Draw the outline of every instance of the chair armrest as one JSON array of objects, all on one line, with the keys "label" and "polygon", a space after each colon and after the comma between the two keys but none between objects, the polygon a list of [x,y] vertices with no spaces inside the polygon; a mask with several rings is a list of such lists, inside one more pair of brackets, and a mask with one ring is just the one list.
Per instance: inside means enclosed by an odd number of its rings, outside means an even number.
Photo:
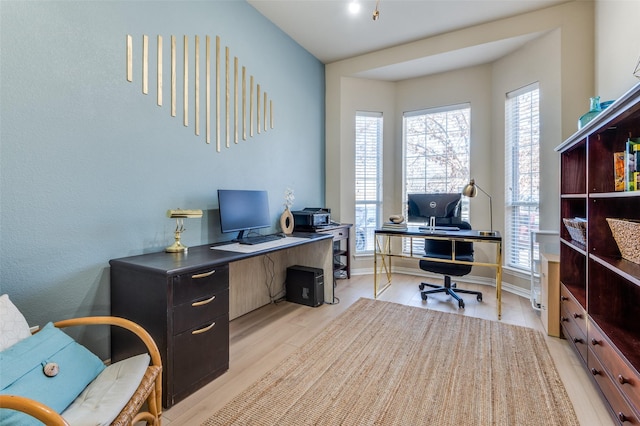
[{"label": "chair armrest", "polygon": [[49,426],[69,426],[69,424],[56,412],[49,407],[35,400],[26,397],[11,395],[0,395],[0,407],[2,408],[11,409],[25,413],[35,418]]},{"label": "chair armrest", "polygon": [[[84,317],[68,319],[55,322],[54,327],[63,328],[75,326],[94,325],[108,325],[121,327],[130,331],[140,338],[145,345],[151,358],[151,365],[157,366],[162,368],[162,361],[159,351],[155,342],[149,333],[141,326],[134,322],[121,317],[107,316],[95,316],[91,317]],[[161,403],[162,393],[162,371],[157,376],[155,385],[156,401],[158,408],[162,407]]]}]

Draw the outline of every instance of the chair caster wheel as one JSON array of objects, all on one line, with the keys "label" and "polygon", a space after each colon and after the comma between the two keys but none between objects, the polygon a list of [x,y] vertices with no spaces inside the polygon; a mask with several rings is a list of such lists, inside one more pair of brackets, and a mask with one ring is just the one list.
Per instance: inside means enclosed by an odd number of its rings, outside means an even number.
[{"label": "chair caster wheel", "polygon": [[482,295],[480,294],[478,295],[477,296],[477,301],[480,302],[483,300]]},{"label": "chair caster wheel", "polygon": [[460,309],[464,309],[465,305],[463,300],[460,300],[459,303],[459,307]]},{"label": "chair caster wheel", "polygon": [[427,294],[421,293],[421,297],[423,301],[427,301],[428,297]]},{"label": "chair caster wheel", "polygon": [[426,284],[423,283],[419,284],[419,288],[421,291],[424,290],[425,286],[425,285]]}]

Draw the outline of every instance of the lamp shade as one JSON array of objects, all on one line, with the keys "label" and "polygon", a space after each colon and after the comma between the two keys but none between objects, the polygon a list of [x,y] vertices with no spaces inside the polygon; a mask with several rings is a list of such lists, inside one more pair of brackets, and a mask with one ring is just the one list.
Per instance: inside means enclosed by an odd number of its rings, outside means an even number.
[{"label": "lamp shade", "polygon": [[194,209],[190,210],[178,209],[173,210],[167,210],[167,217],[172,218],[200,218],[203,214],[202,210],[196,210]]},{"label": "lamp shade", "polygon": [[477,194],[477,188],[475,184],[475,180],[471,179],[469,184],[468,184],[463,187],[462,194],[463,195],[471,198],[476,196]]}]

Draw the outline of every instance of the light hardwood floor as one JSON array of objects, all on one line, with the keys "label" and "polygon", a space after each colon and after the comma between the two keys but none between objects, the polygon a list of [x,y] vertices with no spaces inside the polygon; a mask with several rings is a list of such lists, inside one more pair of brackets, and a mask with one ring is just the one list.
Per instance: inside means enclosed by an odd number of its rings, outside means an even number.
[{"label": "light hardwood floor", "polygon": [[[168,426],[187,425],[199,425],[226,403],[322,330],[325,325],[361,297],[373,298],[373,275],[354,276],[349,280],[337,280],[336,296],[341,301],[334,305],[325,305],[315,308],[284,302],[269,305],[231,321],[230,326],[230,367],[228,372],[163,413],[163,424]],[[566,340],[548,337],[547,343],[566,389],[573,403],[582,426],[608,426],[614,423],[606,408],[604,401]],[[463,288],[476,289],[483,292],[483,302],[478,302],[469,294],[465,299],[465,309],[458,310],[457,303],[444,294],[431,295],[426,303],[421,300],[418,285],[424,278],[416,276],[393,274],[393,285],[380,296],[381,300],[445,311],[497,321],[495,291],[492,287],[461,284]],[[502,322],[543,330],[539,315],[531,306],[529,300],[503,291],[502,300]]]}]

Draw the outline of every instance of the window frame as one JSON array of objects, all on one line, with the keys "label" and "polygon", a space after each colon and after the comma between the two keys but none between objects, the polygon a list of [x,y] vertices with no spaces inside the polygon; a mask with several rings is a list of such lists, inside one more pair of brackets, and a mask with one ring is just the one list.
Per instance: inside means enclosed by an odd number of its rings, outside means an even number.
[{"label": "window frame", "polygon": [[[504,258],[505,266],[527,273],[531,273],[531,258],[537,254],[531,252],[531,231],[538,231],[540,218],[540,84],[536,82],[507,93],[505,101],[505,200]],[[528,95],[536,98],[529,101],[528,117],[524,117],[526,108],[519,110],[516,103],[521,101],[525,102]],[[522,184],[524,180],[528,185]],[[516,123],[521,123],[515,128]]]}]

